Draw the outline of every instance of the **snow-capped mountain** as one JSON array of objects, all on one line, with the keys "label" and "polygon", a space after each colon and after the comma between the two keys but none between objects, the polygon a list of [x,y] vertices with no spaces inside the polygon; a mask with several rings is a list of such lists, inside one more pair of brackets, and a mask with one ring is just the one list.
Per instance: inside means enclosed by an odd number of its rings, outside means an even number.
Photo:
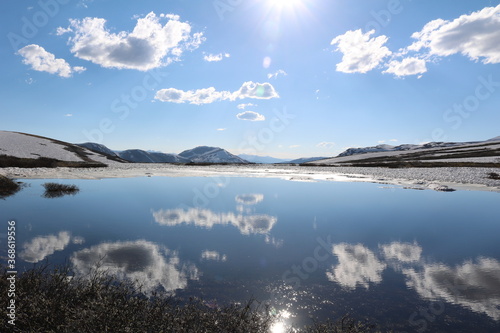
[{"label": "snow-capped mountain", "polygon": [[77,145],[83,147],[84,147],[95,152],[101,153],[106,155],[115,156],[119,156],[119,155],[104,145],[102,144],[95,143],[89,142],[84,142],[86,143],[76,144]]},{"label": "snow-capped mountain", "polygon": [[128,161],[136,163],[187,163],[191,162],[190,160],[175,154],[169,154],[158,152],[150,152],[138,149],[132,149],[119,152],[118,155],[122,158]]},{"label": "snow-capped mountain", "polygon": [[270,164],[277,163],[283,163],[288,161],[289,160],[276,158],[269,156],[261,156],[255,155],[241,154],[237,156],[243,159],[252,163]]},{"label": "snow-capped mountain", "polygon": [[179,155],[180,156],[190,160],[195,163],[221,163],[244,164],[249,163],[249,162],[237,156],[232,154],[225,150],[217,147],[200,146],[195,148],[181,152]]}]

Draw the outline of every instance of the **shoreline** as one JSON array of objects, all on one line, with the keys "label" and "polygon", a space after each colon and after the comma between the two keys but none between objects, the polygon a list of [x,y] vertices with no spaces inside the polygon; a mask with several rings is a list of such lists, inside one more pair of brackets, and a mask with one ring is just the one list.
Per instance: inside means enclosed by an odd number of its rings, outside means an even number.
[{"label": "shoreline", "polygon": [[223,175],[234,177],[278,178],[293,181],[330,181],[353,182],[367,182],[401,186],[408,189],[431,189],[439,191],[466,190],[472,190],[500,192],[500,180],[487,178],[489,173],[500,172],[500,170],[495,168],[438,167],[434,168],[401,168],[403,169],[372,167],[320,166],[300,166],[255,164],[257,165],[211,165],[203,166],[195,165],[149,164],[133,163],[129,164],[113,164],[104,168],[69,168],[65,167],[51,168],[20,168],[12,167],[0,169],[0,174],[14,179],[94,179],[117,178],[146,177],[206,177]]}]

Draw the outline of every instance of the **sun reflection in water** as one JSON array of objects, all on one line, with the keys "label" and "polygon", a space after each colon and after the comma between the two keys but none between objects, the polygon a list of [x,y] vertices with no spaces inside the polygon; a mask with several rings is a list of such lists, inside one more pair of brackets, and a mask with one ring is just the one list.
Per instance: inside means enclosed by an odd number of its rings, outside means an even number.
[{"label": "sun reflection in water", "polygon": [[287,322],[291,315],[291,313],[286,310],[282,310],[277,313],[275,322],[271,325],[270,329],[270,333],[283,333],[287,331],[288,327]]}]

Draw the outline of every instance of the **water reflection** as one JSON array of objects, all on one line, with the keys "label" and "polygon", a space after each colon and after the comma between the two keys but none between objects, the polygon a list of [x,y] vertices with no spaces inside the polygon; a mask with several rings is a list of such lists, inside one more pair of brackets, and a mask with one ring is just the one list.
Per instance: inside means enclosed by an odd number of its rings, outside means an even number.
[{"label": "water reflection", "polygon": [[181,264],[178,254],[167,249],[162,249],[154,243],[143,240],[133,241],[108,243],[104,243],[76,252],[72,255],[71,260],[76,273],[84,275],[96,269],[115,275],[119,278],[135,282],[142,287],[143,291],[147,292],[152,292],[159,286],[163,287],[166,291],[173,291],[177,289],[184,289],[187,285],[188,279],[195,280],[199,279],[199,273],[197,267],[192,264]]},{"label": "water reflection", "polygon": [[351,291],[360,285],[368,290],[370,283],[377,284],[382,282],[382,274],[389,263],[396,272],[401,272],[406,278],[406,283],[409,288],[413,289],[423,298],[433,300],[442,300],[468,308],[476,312],[484,313],[496,320],[500,320],[500,262],[492,258],[478,258],[476,262],[468,261],[456,267],[451,267],[441,263],[426,263],[422,257],[422,248],[417,244],[394,242],[389,244],[379,245],[382,259],[362,244],[353,245],[344,243],[333,245],[332,252],[338,258],[339,264],[331,267],[326,273],[327,278]]},{"label": "water reflection", "polygon": [[201,255],[201,259],[204,260],[220,261],[224,262],[227,260],[227,256],[224,254],[220,254],[218,251],[204,250]]},{"label": "water reflection", "polygon": [[[66,231],[62,231],[55,235],[50,235],[34,237],[32,240],[23,244],[23,249],[18,256],[26,262],[34,263],[38,262],[44,259],[48,256],[51,255],[57,251],[61,251],[65,249],[68,245],[70,243],[71,237],[70,233]],[[81,237],[73,237],[73,243],[80,244],[84,242],[84,239]]]},{"label": "water reflection", "polygon": [[241,194],[243,195],[238,195],[235,197],[235,201],[238,203],[246,205],[254,205],[258,203],[263,201],[264,197],[264,195],[262,194]]},{"label": "water reflection", "polygon": [[386,265],[377,259],[374,253],[361,244],[352,245],[343,243],[333,246],[332,253],[338,257],[339,263],[336,267],[332,266],[331,270],[327,271],[326,275],[329,280],[338,283],[347,289],[355,289],[358,284],[368,289],[370,281],[371,282],[376,284],[382,281],[381,273],[385,269]]},{"label": "water reflection", "polygon": [[481,312],[486,314],[496,320],[500,320],[500,264],[497,260],[490,258],[479,258],[476,263],[469,261],[455,267],[451,267],[443,264],[435,264],[425,265],[419,270],[411,268],[403,270],[403,274],[407,275],[407,285],[417,291],[420,296],[427,299],[443,299],[449,302],[466,307],[476,312]]},{"label": "water reflection", "polygon": [[415,243],[411,244],[409,243],[393,242],[389,244],[381,245],[380,247],[386,260],[394,260],[398,261],[402,263],[407,263],[416,262],[420,261],[422,249],[419,245]]},{"label": "water reflection", "polygon": [[162,225],[169,226],[174,226],[184,224],[190,224],[209,229],[216,225],[226,225],[230,224],[236,226],[243,235],[254,234],[265,234],[269,232],[277,221],[277,218],[269,215],[248,215],[236,214],[232,212],[220,213],[216,213],[207,209],[192,208],[187,210],[179,209],[158,210],[153,212],[153,216],[156,222]]}]

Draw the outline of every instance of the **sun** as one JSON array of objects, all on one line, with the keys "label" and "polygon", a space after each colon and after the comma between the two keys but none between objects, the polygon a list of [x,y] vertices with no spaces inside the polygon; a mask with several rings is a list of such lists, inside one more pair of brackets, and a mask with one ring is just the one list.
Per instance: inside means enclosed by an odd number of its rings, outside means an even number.
[{"label": "sun", "polygon": [[277,8],[277,9],[294,8],[301,4],[302,0],[267,0],[270,6]]}]

